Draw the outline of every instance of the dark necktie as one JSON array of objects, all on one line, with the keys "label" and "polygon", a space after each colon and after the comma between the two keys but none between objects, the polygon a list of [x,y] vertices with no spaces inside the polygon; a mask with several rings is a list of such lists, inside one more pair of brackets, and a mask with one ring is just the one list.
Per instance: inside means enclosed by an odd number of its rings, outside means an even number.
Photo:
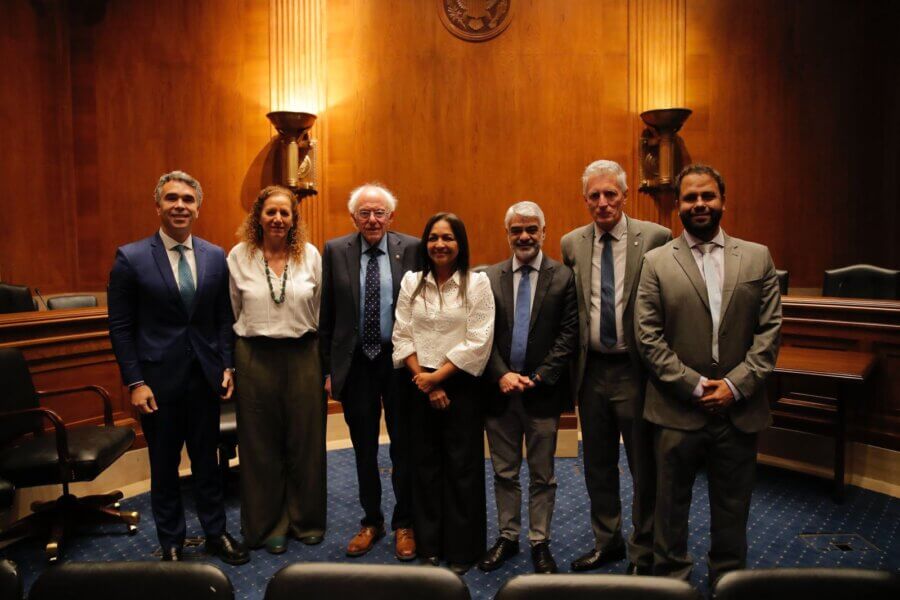
[{"label": "dark necktie", "polygon": [[613,236],[607,231],[601,238],[604,244],[601,256],[601,298],[600,340],[602,345],[608,348],[614,347],[617,342],[615,311],[615,278],[612,246]]},{"label": "dark necktie", "polygon": [[371,360],[378,356],[381,350],[380,306],[381,302],[380,293],[380,271],[378,257],[382,251],[376,247],[371,247],[365,252],[370,256],[366,265],[365,280],[365,296],[363,318],[362,351]]},{"label": "dark necktie", "polygon": [[178,283],[179,291],[186,308],[191,309],[196,289],[192,273],[187,259],[185,254],[186,246],[179,244],[173,248],[179,252],[180,256],[178,264],[178,273],[179,279]]},{"label": "dark necktie", "polygon": [[525,365],[530,319],[531,285],[530,274],[532,267],[528,265],[523,265],[518,269],[521,275],[517,291],[510,357],[510,368],[516,372],[522,372]]}]

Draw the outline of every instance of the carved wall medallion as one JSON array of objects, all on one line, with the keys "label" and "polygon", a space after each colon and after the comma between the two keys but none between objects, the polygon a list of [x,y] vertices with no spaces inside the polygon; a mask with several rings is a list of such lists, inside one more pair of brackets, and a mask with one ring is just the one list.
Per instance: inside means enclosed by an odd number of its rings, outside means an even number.
[{"label": "carved wall medallion", "polygon": [[451,33],[460,38],[469,41],[484,41],[492,38],[503,32],[509,24],[513,15],[512,6],[513,0],[437,0],[439,5],[439,13],[442,22]]}]

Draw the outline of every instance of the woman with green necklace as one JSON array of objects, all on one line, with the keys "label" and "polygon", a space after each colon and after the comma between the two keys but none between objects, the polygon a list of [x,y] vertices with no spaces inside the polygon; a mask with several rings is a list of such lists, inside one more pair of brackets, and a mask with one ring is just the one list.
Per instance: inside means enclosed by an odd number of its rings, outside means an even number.
[{"label": "woman with green necklace", "polygon": [[254,549],[263,546],[273,555],[285,552],[288,534],[307,544],[319,544],[324,537],[326,517],[325,434],[326,404],[322,392],[317,336],[321,282],[321,256],[315,247],[307,242],[296,196],[287,188],[272,185],[262,190],[237,234],[243,240],[232,249],[228,257],[232,306],[234,311],[237,419],[241,470],[241,520],[245,542]]}]

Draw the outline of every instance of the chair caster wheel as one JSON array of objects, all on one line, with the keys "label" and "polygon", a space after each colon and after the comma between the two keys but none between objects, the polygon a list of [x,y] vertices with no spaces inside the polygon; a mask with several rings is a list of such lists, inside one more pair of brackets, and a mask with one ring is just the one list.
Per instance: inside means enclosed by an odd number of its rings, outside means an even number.
[{"label": "chair caster wheel", "polygon": [[137,534],[138,529],[136,525],[129,525],[128,528],[128,534],[129,536],[133,536]]}]

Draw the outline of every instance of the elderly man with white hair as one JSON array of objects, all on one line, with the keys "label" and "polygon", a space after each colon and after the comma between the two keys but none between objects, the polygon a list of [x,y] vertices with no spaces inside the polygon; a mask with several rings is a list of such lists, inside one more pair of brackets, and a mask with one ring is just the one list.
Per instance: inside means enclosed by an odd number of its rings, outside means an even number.
[{"label": "elderly man with white hair", "polygon": [[327,241],[324,250],[319,332],[326,391],[329,397],[341,402],[355,452],[360,501],[363,511],[360,531],[348,542],[347,556],[362,556],[371,550],[375,542],[385,535],[384,516],[381,507],[381,484],[377,461],[379,431],[382,408],[391,442],[392,482],[396,502],[390,524],[395,533],[395,555],[400,560],[413,560],[417,555],[412,523],[412,467],[409,446],[408,404],[411,384],[403,369],[393,369],[391,339],[394,321],[394,310],[404,272],[417,270],[419,239],[389,230],[397,203],[393,194],[381,184],[368,183],[351,192],[347,208],[357,232]]},{"label": "elderly man with white hair", "polygon": [[533,566],[536,573],[552,573],[558,570],[550,549],[550,526],[557,484],[554,472],[554,459],[560,415],[570,404],[568,365],[576,349],[578,321],[575,278],[570,268],[544,255],[541,249],[546,233],[544,214],[535,202],[525,201],[512,205],[506,213],[505,227],[512,257],[488,268],[487,273],[495,299],[495,332],[493,350],[484,376],[494,384],[486,402],[486,428],[493,466],[499,530],[499,538],[478,564],[483,571],[493,571],[518,552],[521,523],[521,492],[519,477],[524,439],[529,467],[529,538]]}]

